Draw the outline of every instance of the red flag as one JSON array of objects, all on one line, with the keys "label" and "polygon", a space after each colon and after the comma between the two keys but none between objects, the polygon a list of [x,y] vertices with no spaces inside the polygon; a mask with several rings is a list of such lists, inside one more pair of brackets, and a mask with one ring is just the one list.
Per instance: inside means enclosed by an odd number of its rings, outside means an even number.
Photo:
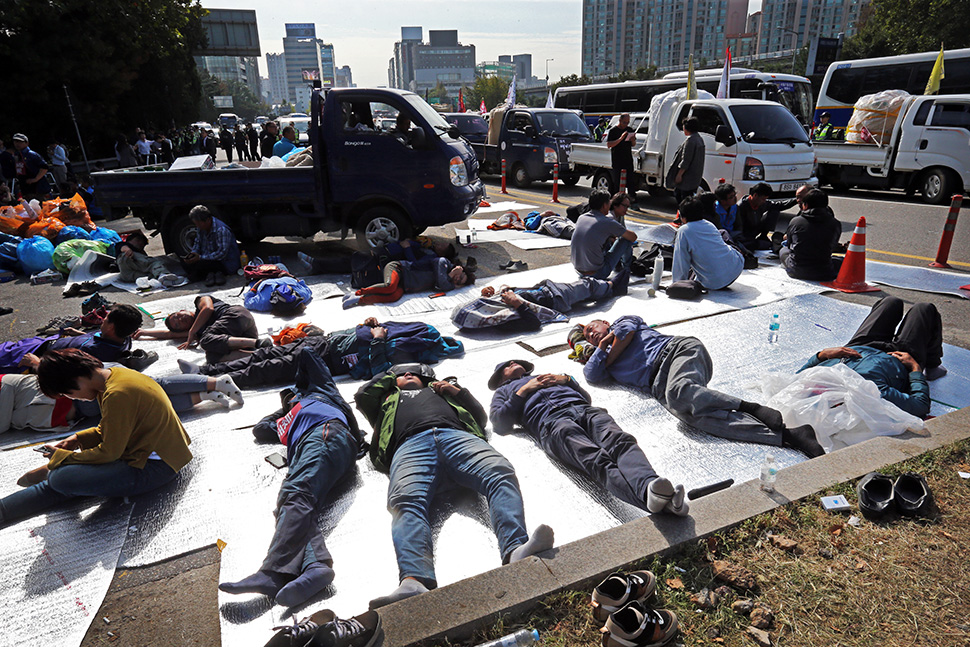
[{"label": "red flag", "polygon": [[465,105],[463,99],[463,94],[461,88],[459,91],[458,104],[459,112],[465,112]]}]

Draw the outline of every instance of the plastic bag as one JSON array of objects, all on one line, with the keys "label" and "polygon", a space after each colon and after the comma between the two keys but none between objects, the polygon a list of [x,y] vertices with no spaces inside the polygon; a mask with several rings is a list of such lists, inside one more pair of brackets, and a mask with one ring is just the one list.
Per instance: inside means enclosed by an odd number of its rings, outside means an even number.
[{"label": "plastic bag", "polygon": [[102,241],[78,239],[74,239],[59,244],[53,251],[53,265],[59,271],[66,274],[70,272],[76,262],[89,250],[93,250],[99,253],[105,253],[107,249],[108,245]]},{"label": "plastic bag", "polygon": [[47,269],[54,269],[53,257],[54,245],[47,239],[41,236],[35,236],[19,243],[17,247],[17,257],[25,273],[32,275]]},{"label": "plastic bag", "polygon": [[899,435],[908,430],[919,431],[925,427],[922,420],[905,412],[881,397],[877,386],[843,364],[832,366],[816,366],[796,374],[769,373],[762,378],[762,390],[768,398],[767,405],[780,411],[788,428],[807,424],[813,425],[820,445],[828,452],[848,446],[876,436]]},{"label": "plastic bag", "polygon": [[50,240],[54,240],[65,226],[60,220],[50,217],[40,217],[42,218],[28,224],[24,233],[24,237],[42,236]]},{"label": "plastic bag", "polygon": [[70,200],[66,200],[60,199],[48,201],[44,203],[45,214],[55,218],[59,220],[66,225],[71,225],[80,227],[89,232],[94,231],[97,227],[90,218],[84,200],[77,192]]},{"label": "plastic bag", "polygon": [[28,224],[27,220],[21,217],[23,210],[18,211],[15,207],[2,207],[0,210],[0,232],[11,235],[18,236],[22,236],[25,231]]},{"label": "plastic bag", "polygon": [[97,227],[96,229],[90,232],[90,239],[104,242],[107,246],[106,253],[113,255],[114,253],[115,246],[122,242],[121,236],[114,230],[103,227]]},{"label": "plastic bag", "polygon": [[860,97],[856,102],[850,119],[845,132],[845,142],[850,143],[873,143],[881,145],[890,140],[903,103],[911,95],[907,92],[902,90],[886,90],[881,92]]},{"label": "plastic bag", "polygon": [[71,225],[72,226],[64,226],[53,241],[55,245],[71,240],[77,239],[90,240],[91,236],[87,231],[80,227]]}]

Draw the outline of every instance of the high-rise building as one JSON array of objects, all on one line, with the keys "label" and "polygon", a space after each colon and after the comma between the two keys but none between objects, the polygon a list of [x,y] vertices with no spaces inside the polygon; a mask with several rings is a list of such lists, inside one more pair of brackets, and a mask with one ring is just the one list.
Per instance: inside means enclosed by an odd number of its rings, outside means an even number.
[{"label": "high-rise building", "polygon": [[334,57],[334,48],[332,44],[328,43],[320,43],[321,77],[321,87],[336,87],[336,69]]},{"label": "high-rise building", "polygon": [[389,62],[388,86],[393,88],[404,89],[410,89],[414,78],[414,61],[416,54],[416,48],[422,44],[423,38],[423,28],[419,26],[412,26],[408,27],[401,27],[401,41],[394,43],[394,56]]},{"label": "high-rise building", "polygon": [[869,4],[869,0],[768,0],[763,3],[758,27],[758,54],[765,54],[801,48],[810,44],[814,37],[836,38],[842,32],[847,37],[855,34],[862,11]]},{"label": "high-rise building", "polygon": [[[286,36],[283,40],[287,87],[287,99],[300,111],[308,111],[311,84],[315,81],[324,82],[323,64],[321,58],[323,42],[316,38],[315,24],[311,23],[285,23]],[[331,85],[333,80],[331,75]]]},{"label": "high-rise building", "polygon": [[350,66],[345,65],[341,67],[335,68],[336,76],[336,80],[335,87],[356,87],[352,78],[352,72]]},{"label": "high-rise building", "polygon": [[289,93],[287,79],[285,55],[281,53],[267,54],[267,64],[269,81],[268,86],[269,94],[271,98],[271,104],[280,104],[289,99]]},{"label": "high-rise building", "polygon": [[402,40],[394,45],[394,58],[389,61],[389,86],[423,93],[436,87],[439,83],[444,85],[450,95],[456,96],[460,87],[473,85],[475,81],[475,45],[462,45],[458,40],[458,30],[429,30],[429,41],[425,43],[421,41],[423,29],[419,27],[402,27]]},{"label": "high-rise building", "polygon": [[532,54],[517,54],[512,56],[512,61],[515,66],[515,72],[518,79],[526,80],[531,79],[533,75],[532,70]]},{"label": "high-rise building", "polygon": [[195,56],[197,67],[224,81],[236,81],[248,86],[253,92],[255,96],[259,97],[261,93],[260,79],[256,57],[228,56]]},{"label": "high-rise building", "polygon": [[500,56],[498,61],[484,61],[478,64],[476,71],[477,76],[488,78],[493,77],[497,77],[509,82],[517,74],[515,64],[510,61],[502,61],[502,56]]}]

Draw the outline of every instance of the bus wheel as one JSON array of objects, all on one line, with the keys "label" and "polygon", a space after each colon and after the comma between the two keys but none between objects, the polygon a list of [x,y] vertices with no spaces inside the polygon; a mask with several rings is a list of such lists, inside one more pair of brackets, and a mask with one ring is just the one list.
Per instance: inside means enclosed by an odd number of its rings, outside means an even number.
[{"label": "bus wheel", "polygon": [[601,169],[595,174],[592,185],[594,190],[604,190],[613,195],[614,191],[612,185],[612,171],[605,169]]},{"label": "bus wheel", "polygon": [[525,189],[529,187],[532,181],[524,165],[520,163],[518,163],[512,167],[512,181],[516,187]]},{"label": "bus wheel", "polygon": [[953,184],[950,173],[945,169],[935,168],[926,172],[922,181],[922,193],[924,202],[935,205],[942,204],[949,198]]}]

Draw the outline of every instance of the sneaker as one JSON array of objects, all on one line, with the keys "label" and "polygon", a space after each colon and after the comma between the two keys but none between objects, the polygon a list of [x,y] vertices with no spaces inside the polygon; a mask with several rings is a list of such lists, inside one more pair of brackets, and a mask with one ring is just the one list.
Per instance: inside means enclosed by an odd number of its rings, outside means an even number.
[{"label": "sneaker", "polygon": [[83,329],[91,329],[99,327],[107,316],[108,310],[102,306],[93,311],[89,311],[80,318],[80,324]]},{"label": "sneaker", "polygon": [[516,260],[506,270],[510,272],[515,272],[524,271],[528,269],[528,263],[524,261]]},{"label": "sneaker", "polygon": [[82,326],[82,318],[74,316],[53,317],[45,326],[35,330],[40,334],[44,335],[57,333],[66,328],[76,328]]},{"label": "sneaker", "polygon": [[86,314],[94,310],[101,308],[109,309],[114,304],[96,292],[82,302],[81,307],[82,314]]},{"label": "sneaker", "polygon": [[922,475],[909,472],[898,477],[893,485],[894,499],[898,512],[903,515],[914,517],[930,517],[933,501],[933,496],[929,489],[925,479]]},{"label": "sneaker", "polygon": [[894,499],[894,485],[891,477],[875,472],[871,472],[862,478],[857,485],[858,504],[863,515],[868,519],[875,520],[883,518],[887,513],[891,512]]},{"label": "sneaker", "polygon": [[593,610],[593,616],[600,623],[606,622],[610,614],[615,612],[631,601],[636,601],[643,603],[654,595],[656,588],[656,577],[652,572],[643,570],[626,573],[617,572],[610,575],[592,590],[591,603]]},{"label": "sneaker", "polygon": [[264,647],[305,647],[316,633],[319,628],[335,620],[335,615],[330,609],[323,609],[298,622],[294,616],[294,624],[280,627],[273,627],[277,632]]},{"label": "sneaker", "polygon": [[169,288],[179,286],[186,282],[185,278],[172,273],[161,274],[158,279],[162,286]]},{"label": "sneaker", "polygon": [[602,643],[604,647],[659,647],[669,644],[678,633],[678,619],[672,611],[666,610],[647,609],[639,601],[633,601],[610,615],[602,631],[604,635]]},{"label": "sneaker", "polygon": [[330,622],[321,626],[307,645],[307,647],[377,647],[383,644],[384,634],[380,617],[376,610],[371,610],[347,620],[336,618]]}]

